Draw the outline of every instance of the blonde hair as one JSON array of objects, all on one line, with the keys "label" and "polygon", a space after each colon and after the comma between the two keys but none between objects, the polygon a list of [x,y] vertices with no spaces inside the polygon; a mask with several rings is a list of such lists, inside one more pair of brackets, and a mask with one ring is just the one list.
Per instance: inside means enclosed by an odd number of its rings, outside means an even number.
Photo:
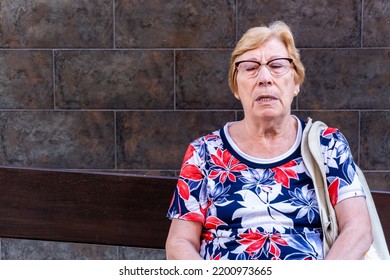
[{"label": "blonde hair", "polygon": [[299,50],[295,46],[294,39],[291,30],[288,25],[281,21],[276,21],[268,27],[264,26],[250,28],[241,38],[233,51],[231,57],[229,75],[229,87],[236,96],[237,87],[236,78],[237,73],[235,65],[236,58],[246,52],[257,48],[264,42],[271,37],[275,37],[281,40],[282,43],[286,46],[289,56],[293,59],[293,63],[295,72],[295,82],[300,85],[303,83],[305,75],[305,70],[300,58]]}]

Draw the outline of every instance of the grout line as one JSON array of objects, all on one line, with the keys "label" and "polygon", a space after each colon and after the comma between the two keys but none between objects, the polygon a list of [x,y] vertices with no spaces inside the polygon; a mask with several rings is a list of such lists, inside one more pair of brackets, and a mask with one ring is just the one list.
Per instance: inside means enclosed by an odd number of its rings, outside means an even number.
[{"label": "grout line", "polygon": [[364,33],[364,4],[365,4],[364,0],[362,0],[361,3],[362,7],[361,5],[361,28],[360,33],[361,31],[360,42],[360,47],[363,48],[363,43],[364,37],[363,39]]},{"label": "grout line", "polygon": [[358,146],[358,152],[357,150],[358,156],[357,160],[358,162],[359,167],[361,164],[361,111],[359,111],[358,114],[358,144],[357,142]]},{"label": "grout line", "polygon": [[173,50],[173,110],[176,111],[177,109],[177,95],[176,78],[176,50]]},{"label": "grout line", "polygon": [[115,11],[116,13],[115,4],[116,6],[115,0],[113,0],[112,5],[112,10],[113,22],[112,20],[113,26],[113,33],[112,37],[113,41],[113,49],[116,49],[116,16]]},{"label": "grout line", "polygon": [[56,87],[56,72],[55,67],[56,63],[55,58],[55,52],[53,49],[52,54],[52,83],[53,89],[52,87],[53,93],[53,109],[55,110],[57,109],[56,104],[56,94],[57,96]]},{"label": "grout line", "polygon": [[238,11],[239,7],[238,0],[236,0],[235,3],[235,8],[236,6],[235,13],[235,20],[236,18],[235,26],[235,45],[238,41],[238,24],[239,20],[238,18],[239,14]]},{"label": "grout line", "polygon": [[118,163],[117,154],[118,150],[117,149],[118,145],[117,136],[117,111],[114,111],[114,169],[117,170],[118,170]]}]

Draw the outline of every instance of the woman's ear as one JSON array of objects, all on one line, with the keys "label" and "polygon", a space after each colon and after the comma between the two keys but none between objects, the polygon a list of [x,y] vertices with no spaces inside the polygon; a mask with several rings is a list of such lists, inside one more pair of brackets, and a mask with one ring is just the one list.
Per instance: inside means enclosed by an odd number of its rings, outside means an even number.
[{"label": "woman's ear", "polygon": [[300,91],[300,87],[298,86],[297,85],[294,91],[294,96],[297,96]]}]

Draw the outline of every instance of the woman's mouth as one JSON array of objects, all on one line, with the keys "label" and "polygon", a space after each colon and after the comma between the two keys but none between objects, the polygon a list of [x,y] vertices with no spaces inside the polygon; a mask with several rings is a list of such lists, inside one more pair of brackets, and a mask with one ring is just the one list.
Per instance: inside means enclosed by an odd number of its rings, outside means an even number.
[{"label": "woman's mouth", "polygon": [[266,102],[266,103],[275,101],[278,99],[272,96],[260,96],[256,98],[256,102]]}]

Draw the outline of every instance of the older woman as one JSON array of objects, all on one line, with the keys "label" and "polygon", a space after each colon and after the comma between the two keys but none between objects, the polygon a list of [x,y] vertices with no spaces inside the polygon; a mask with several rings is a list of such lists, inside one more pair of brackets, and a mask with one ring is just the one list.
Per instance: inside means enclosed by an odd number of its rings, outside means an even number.
[{"label": "older woman", "polygon": [[355,170],[349,147],[343,135],[335,128],[322,133],[321,140],[330,192],[338,220],[340,235],[325,257],[323,252],[321,224],[312,180],[302,160],[300,144],[305,122],[291,114],[291,105],[294,98],[299,92],[305,73],[289,27],[282,22],[276,22],[269,27],[258,27],[249,29],[238,43],[232,54],[229,78],[229,85],[236,98],[241,101],[245,117],[240,121],[227,123],[223,128],[193,141],[189,146],[185,155],[177,186],[167,215],[172,221],[166,244],[167,259],[361,259],[372,241],[370,222],[363,192],[353,173],[342,170]]}]

